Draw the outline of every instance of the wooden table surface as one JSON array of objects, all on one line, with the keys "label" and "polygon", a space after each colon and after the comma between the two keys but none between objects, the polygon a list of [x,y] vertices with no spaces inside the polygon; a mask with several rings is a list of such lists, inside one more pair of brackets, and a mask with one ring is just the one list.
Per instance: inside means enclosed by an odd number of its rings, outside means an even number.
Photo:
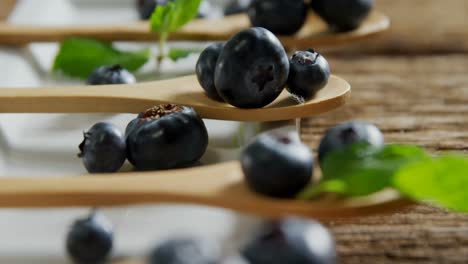
[{"label": "wooden table surface", "polygon": [[[387,142],[409,143],[421,145],[434,152],[454,150],[468,152],[468,52],[468,28],[465,22],[468,12],[468,0],[449,0],[445,1],[433,0],[377,0],[377,7],[391,16],[393,25],[392,30],[378,39],[339,50],[325,51],[331,62],[332,71],[348,80],[353,86],[352,98],[349,104],[341,109],[322,116],[303,120],[302,136],[305,142],[315,149],[321,136],[325,130],[339,122],[357,119],[370,121],[378,125],[384,131]],[[376,216],[349,220],[340,219],[326,223],[331,229],[337,241],[340,263],[468,263],[468,215],[451,213],[429,206],[421,205],[392,215]],[[13,0],[0,0],[5,4]]]},{"label": "wooden table surface", "polygon": [[[302,138],[312,147],[316,149],[321,136],[325,130],[339,122],[357,119],[369,121],[378,125],[384,132],[387,142],[418,144],[433,152],[448,151],[468,152],[468,19],[468,0],[449,0],[445,1],[431,0],[377,0],[377,6],[392,18],[392,27],[390,31],[373,40],[348,46],[340,49],[327,51],[333,72],[349,81],[353,87],[351,99],[348,105],[338,110],[319,117],[303,120]],[[456,214],[425,205],[421,205],[392,215],[386,215],[347,220],[342,219],[326,223],[331,229],[337,241],[340,263],[468,263],[468,215]]]}]

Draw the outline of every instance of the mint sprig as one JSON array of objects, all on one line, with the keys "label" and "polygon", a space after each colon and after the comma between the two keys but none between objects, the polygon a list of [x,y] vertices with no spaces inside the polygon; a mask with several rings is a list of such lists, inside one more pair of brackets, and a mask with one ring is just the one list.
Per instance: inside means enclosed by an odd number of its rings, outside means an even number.
[{"label": "mint sprig", "polygon": [[418,146],[404,145],[388,145],[384,147],[376,147],[365,144],[355,144],[341,151],[334,152],[327,155],[321,165],[323,177],[322,182],[310,186],[299,195],[299,199],[311,199],[322,193],[336,193],[349,197],[368,195],[387,188],[393,188],[397,190],[403,195],[416,201],[429,202],[457,211],[468,212],[468,174],[468,158],[463,156],[452,156],[432,157]]},{"label": "mint sprig", "polygon": [[62,72],[72,77],[82,78],[85,79],[98,67],[106,65],[113,65],[118,64],[130,71],[136,71],[148,61],[151,55],[150,50],[146,49],[134,52],[129,52],[121,51],[112,46],[112,44],[91,39],[81,38],[71,38],[62,42],[58,53],[55,58],[53,66],[53,71],[58,72]]},{"label": "mint sprig", "polygon": [[150,21],[151,31],[159,34],[159,49],[158,62],[160,63],[164,57],[164,48],[167,41],[169,37],[169,34],[176,31],[196,17],[201,0],[174,0],[170,1],[164,5],[158,5],[152,15]]}]

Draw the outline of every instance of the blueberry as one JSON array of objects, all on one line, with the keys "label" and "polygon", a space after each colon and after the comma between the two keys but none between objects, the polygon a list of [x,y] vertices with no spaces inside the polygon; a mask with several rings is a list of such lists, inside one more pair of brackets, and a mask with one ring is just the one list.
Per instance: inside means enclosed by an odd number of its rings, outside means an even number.
[{"label": "blueberry", "polygon": [[311,6],[314,11],[327,22],[330,26],[339,31],[348,31],[353,30],[359,27],[364,20],[369,14],[374,4],[374,0],[311,0]]},{"label": "blueberry", "polygon": [[248,10],[248,15],[253,26],[258,27],[263,27],[271,31],[276,34],[283,35],[291,35],[299,31],[304,24],[307,16],[307,7],[304,0],[253,0],[253,1]]},{"label": "blueberry", "polygon": [[164,5],[169,1],[167,0],[137,0],[136,2],[138,11],[141,19],[146,20],[150,18],[155,9],[158,5]]},{"label": "blueberry", "polygon": [[369,144],[375,146],[383,146],[384,142],[384,138],[382,133],[377,127],[372,124],[366,122],[356,121],[350,122],[342,123],[326,131],[325,135],[322,139],[319,146],[318,153],[320,162],[322,161],[327,154],[333,151],[339,150],[344,148],[352,144],[361,142]]},{"label": "blueberry", "polygon": [[139,170],[153,170],[177,168],[192,165],[200,159],[205,152],[208,144],[208,134],[205,125],[193,108],[171,104],[167,104],[154,107],[146,111],[142,116],[138,117],[138,121],[134,121],[133,128],[129,128],[129,133],[127,139],[127,152],[129,161]]},{"label": "blueberry", "polygon": [[260,108],[269,104],[277,98],[284,88],[288,77],[289,69],[289,60],[284,48],[278,39],[269,31],[263,28],[249,28],[238,33],[226,43],[224,48],[219,57],[215,72],[215,86],[219,94],[224,100],[230,104],[240,108]]},{"label": "blueberry", "polygon": [[209,46],[201,53],[196,65],[196,72],[198,80],[200,84],[205,91],[208,96],[214,99],[218,99],[220,98],[217,91],[214,83],[214,79],[216,64],[220,54],[222,52],[224,45],[223,43],[216,43]]},{"label": "blueberry", "polygon": [[113,66],[102,66],[93,71],[93,72],[89,77],[87,83],[90,85],[96,85],[117,84],[132,84],[136,82],[136,80],[133,74],[123,68],[119,65],[115,65]]},{"label": "blueberry", "polygon": [[167,241],[152,251],[149,257],[148,264],[218,264],[220,257],[220,249],[213,243],[205,241],[193,239],[176,239]]},{"label": "blueberry", "polygon": [[111,173],[119,170],[125,161],[126,157],[126,146],[124,137],[120,130],[111,124],[102,122],[94,125],[89,131],[84,133],[84,140],[79,146],[80,152],[78,155],[82,160],[85,167],[91,173]]},{"label": "blueberry", "polygon": [[321,55],[313,50],[307,51],[296,51],[290,60],[290,69],[287,88],[290,93],[303,99],[307,100],[315,96],[315,94],[327,84],[330,76],[330,68],[326,59]]},{"label": "blueberry", "polygon": [[292,197],[303,189],[311,180],[313,173],[313,155],[309,148],[300,141],[297,136],[290,134],[266,133],[261,135],[252,143],[245,148],[241,155],[241,162],[246,181],[249,187],[256,192],[269,196],[281,198]]},{"label": "blueberry", "polygon": [[283,264],[287,263],[302,264],[331,264],[336,263],[336,253],[334,240],[325,227],[317,222],[295,218],[288,218],[275,222],[267,222],[261,229],[259,233],[242,251],[244,256],[250,264]]},{"label": "blueberry", "polygon": [[113,235],[112,226],[104,216],[95,212],[86,218],[77,220],[71,227],[66,238],[66,250],[75,263],[84,264],[95,264],[104,263],[107,258],[110,254],[113,246]]},{"label": "blueberry", "polygon": [[252,1],[250,0],[232,0],[226,7],[224,11],[224,15],[227,16],[242,13],[247,12],[248,9]]}]

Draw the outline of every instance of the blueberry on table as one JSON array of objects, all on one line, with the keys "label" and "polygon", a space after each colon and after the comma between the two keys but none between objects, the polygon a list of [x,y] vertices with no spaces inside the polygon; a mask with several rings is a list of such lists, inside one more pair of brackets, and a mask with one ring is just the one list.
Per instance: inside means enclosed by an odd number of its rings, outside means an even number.
[{"label": "blueberry on table", "polygon": [[208,134],[204,123],[193,108],[184,106],[180,106],[173,104],[164,104],[149,109],[137,118],[134,122],[132,126],[128,128],[127,145],[127,153],[129,161],[139,170],[154,170],[178,168],[192,165],[200,159],[205,152],[208,144]]},{"label": "blueberry on table", "polygon": [[332,264],[336,263],[336,253],[334,240],[326,228],[318,222],[296,218],[287,218],[282,220],[264,223],[258,235],[241,251],[249,264],[284,264],[288,263],[301,264]]},{"label": "blueberry on table", "polygon": [[305,144],[301,143],[298,137],[291,134],[275,133],[266,133],[261,135],[252,143],[245,148],[241,155],[241,163],[247,185],[254,191],[261,194],[273,197],[282,198],[292,197],[305,188],[311,180],[313,173],[313,156],[311,151]]},{"label": "blueberry on table", "polygon": [[137,0],[136,2],[139,15],[142,20],[146,20],[150,18],[155,9],[158,5],[164,5],[169,1],[167,0]]},{"label": "blueberry on table", "polygon": [[304,0],[254,0],[248,9],[248,13],[251,23],[255,27],[263,27],[271,31],[276,34],[283,35],[291,35],[299,31],[304,24],[307,16],[307,7]]},{"label": "blueberry on table", "polygon": [[83,219],[80,219],[73,223],[67,235],[66,242],[66,250],[75,263],[84,264],[97,264],[104,263],[107,258],[110,254],[113,246],[113,231],[110,222],[102,215],[96,212]]},{"label": "blueberry on table", "polygon": [[84,133],[84,140],[79,146],[80,152],[78,155],[82,160],[85,167],[91,173],[110,173],[118,171],[122,166],[126,158],[126,145],[124,136],[121,131],[112,124],[102,122],[96,124],[88,131]]},{"label": "blueberry on table", "polygon": [[214,78],[216,66],[217,61],[223,49],[224,45],[223,43],[216,43],[211,45],[204,49],[199,58],[196,65],[196,74],[199,82],[202,87],[205,91],[208,96],[214,99],[218,99],[220,98],[216,89],[214,82]]},{"label": "blueberry on table", "polygon": [[325,134],[320,143],[318,151],[319,159],[321,162],[327,154],[331,152],[343,149],[347,146],[357,143],[362,143],[369,144],[375,146],[384,146],[384,138],[382,132],[374,125],[366,122],[358,121],[353,121],[339,124],[336,126],[327,130]]},{"label": "blueberry on table", "polygon": [[278,97],[285,87],[289,71],[289,60],[284,48],[276,36],[269,31],[263,28],[251,28],[239,32],[228,41],[225,46],[218,59],[215,74],[215,86],[219,94],[225,101],[234,106],[241,108],[261,108],[271,103]]},{"label": "blueberry on table", "polygon": [[314,11],[327,22],[330,26],[339,31],[348,31],[353,30],[359,27],[363,21],[367,18],[374,4],[374,0],[311,0],[311,6]]},{"label": "blueberry on table", "polygon": [[250,0],[232,0],[226,7],[224,10],[224,15],[227,16],[242,13],[247,12],[248,9],[252,1]]},{"label": "blueberry on table", "polygon": [[134,75],[119,65],[114,65],[112,66],[102,66],[93,71],[93,72],[89,77],[87,83],[90,85],[95,85],[118,84],[132,84],[136,82]]},{"label": "blueberry on table", "polygon": [[316,93],[327,85],[330,75],[330,68],[326,59],[320,54],[312,50],[307,51],[296,51],[290,60],[290,71],[289,73],[287,90],[292,94],[302,99],[306,100],[314,97]]},{"label": "blueberry on table", "polygon": [[213,243],[205,241],[193,239],[173,239],[165,242],[153,250],[150,255],[148,260],[148,264],[218,264],[220,259],[220,249]]}]

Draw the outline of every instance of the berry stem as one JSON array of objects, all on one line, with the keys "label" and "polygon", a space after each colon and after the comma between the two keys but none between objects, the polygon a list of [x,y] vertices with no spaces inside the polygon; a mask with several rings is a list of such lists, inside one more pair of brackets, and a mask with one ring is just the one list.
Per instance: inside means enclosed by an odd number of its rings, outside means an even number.
[{"label": "berry stem", "polygon": [[157,61],[157,67],[160,72],[160,70],[162,62],[165,57],[165,47],[168,37],[168,33],[166,32],[162,32],[164,33],[160,33],[159,40],[158,50]]}]

